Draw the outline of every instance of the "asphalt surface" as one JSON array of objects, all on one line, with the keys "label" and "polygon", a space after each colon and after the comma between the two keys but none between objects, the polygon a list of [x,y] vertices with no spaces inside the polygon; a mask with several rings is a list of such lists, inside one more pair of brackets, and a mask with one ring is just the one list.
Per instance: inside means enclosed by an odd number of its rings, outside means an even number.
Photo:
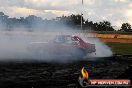
[{"label": "asphalt surface", "polygon": [[92,61],[84,60],[77,61],[69,63],[57,63],[35,62],[37,61],[29,62],[23,62],[25,61],[17,62],[0,62],[0,88],[80,88],[80,86],[78,82],[78,77],[80,76],[82,67],[86,67],[89,74],[89,78],[92,79],[132,79],[131,75],[132,73],[132,65],[131,67],[132,61],[132,56],[130,55],[120,56],[122,55],[116,55],[114,56],[105,58],[101,58],[97,60]]}]

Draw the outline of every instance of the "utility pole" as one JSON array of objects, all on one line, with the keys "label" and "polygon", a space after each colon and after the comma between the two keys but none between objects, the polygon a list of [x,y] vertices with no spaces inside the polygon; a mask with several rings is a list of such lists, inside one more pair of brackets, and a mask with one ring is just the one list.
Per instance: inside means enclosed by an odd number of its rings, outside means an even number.
[{"label": "utility pole", "polygon": [[[83,30],[83,13],[81,11],[81,30]],[[82,1],[82,8],[83,6],[83,0]]]}]

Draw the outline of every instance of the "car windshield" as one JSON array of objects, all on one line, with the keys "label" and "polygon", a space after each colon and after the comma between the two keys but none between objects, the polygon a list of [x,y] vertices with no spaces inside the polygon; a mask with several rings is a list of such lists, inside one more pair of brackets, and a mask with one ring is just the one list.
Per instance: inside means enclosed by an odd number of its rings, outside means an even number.
[{"label": "car windshield", "polygon": [[71,36],[56,36],[56,39],[55,37],[54,42],[59,43],[63,43],[72,44],[76,42],[80,42],[76,40]]},{"label": "car windshield", "polygon": [[60,43],[64,43],[68,41],[71,41],[71,36],[67,35],[58,35],[60,36],[56,36],[54,40],[55,42]]},{"label": "car windshield", "polygon": [[65,41],[65,37],[63,36],[56,36],[55,40],[53,40],[57,43],[64,43]]},{"label": "car windshield", "polygon": [[54,40],[54,42],[59,43],[65,43],[67,41],[69,41],[67,40],[71,37],[69,36],[65,36],[61,35],[63,36],[56,36]]}]

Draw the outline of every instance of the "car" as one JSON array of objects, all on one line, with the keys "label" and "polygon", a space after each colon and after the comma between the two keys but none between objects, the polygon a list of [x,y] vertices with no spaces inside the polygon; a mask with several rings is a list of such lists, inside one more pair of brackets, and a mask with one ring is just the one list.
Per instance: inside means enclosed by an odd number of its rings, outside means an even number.
[{"label": "car", "polygon": [[86,55],[91,53],[96,52],[95,45],[95,44],[88,43],[83,40],[83,39],[78,36],[74,35],[57,35],[52,41],[46,42],[32,42],[29,47],[30,52],[35,52],[33,53],[42,58],[46,57],[50,57],[54,58],[57,57],[57,58],[61,56],[62,57],[71,57],[82,58],[86,56]]}]

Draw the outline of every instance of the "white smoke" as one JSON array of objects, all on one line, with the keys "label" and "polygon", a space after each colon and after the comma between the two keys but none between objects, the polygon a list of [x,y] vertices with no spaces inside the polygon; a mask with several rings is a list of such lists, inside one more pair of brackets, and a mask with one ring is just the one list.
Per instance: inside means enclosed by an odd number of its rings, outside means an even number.
[{"label": "white smoke", "polygon": [[[35,61],[33,60],[40,61],[48,61],[53,62],[51,61],[60,62],[68,62],[76,60],[80,60],[79,59],[72,57],[74,58],[62,58],[64,57],[58,58],[56,58],[52,57],[52,59],[49,53],[50,58],[42,57],[41,58],[31,51],[28,50],[28,47],[32,45],[30,44],[33,42],[48,42],[53,39],[56,35],[77,35],[79,36],[86,41],[90,43],[95,44],[96,48],[96,55],[94,54],[90,56],[89,54],[86,58],[87,59],[88,59],[92,57],[108,57],[112,55],[112,53],[109,47],[107,47],[104,43],[100,42],[97,38],[90,38],[88,34],[87,35],[82,33],[81,35],[80,32],[74,30],[70,31],[71,29],[67,30],[69,29],[64,28],[64,30],[60,32],[60,31],[48,32],[28,32],[24,31],[22,32],[12,31],[8,32],[2,31],[0,33],[0,61]],[[45,50],[44,52],[46,52]],[[56,51],[57,53],[57,50]]]},{"label": "white smoke", "polygon": [[96,54],[92,54],[89,56],[94,57],[109,57],[113,55],[111,54],[113,54],[111,50],[106,44],[102,42],[92,34],[82,34],[82,37],[86,42],[90,43],[95,44],[96,50]]}]

